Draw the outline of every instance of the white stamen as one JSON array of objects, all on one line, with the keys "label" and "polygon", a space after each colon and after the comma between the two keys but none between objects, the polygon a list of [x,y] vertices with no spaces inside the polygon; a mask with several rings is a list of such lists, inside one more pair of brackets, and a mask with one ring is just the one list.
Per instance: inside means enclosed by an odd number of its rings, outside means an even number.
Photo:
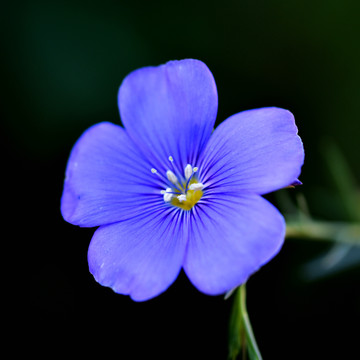
[{"label": "white stamen", "polygon": [[165,192],[164,190],[163,197],[164,201],[166,202],[170,202],[172,199],[174,195],[171,193],[169,193],[173,190],[171,188],[167,188]]},{"label": "white stamen", "polygon": [[170,156],[168,158],[170,162],[173,162],[173,158],[174,157]]},{"label": "white stamen", "polygon": [[198,171],[198,167],[194,167],[193,170],[194,173]]},{"label": "white stamen", "polygon": [[162,190],[161,189],[160,194],[162,194],[162,195],[166,193],[166,190]]},{"label": "white stamen", "polygon": [[186,180],[188,180],[191,176],[193,172],[192,166],[189,164],[188,163],[184,170],[184,172]]},{"label": "white stamen", "polygon": [[189,187],[189,190],[195,190],[193,191],[201,190],[205,187],[204,186],[202,183],[193,183],[195,184],[191,184]]},{"label": "white stamen", "polygon": [[187,198],[186,195],[182,194],[182,195],[177,196],[177,198],[179,201],[180,202],[186,201]]},{"label": "white stamen", "polygon": [[155,168],[151,168],[151,172],[154,174],[158,172],[157,171]]},{"label": "white stamen", "polygon": [[178,180],[176,176],[171,170],[167,170],[166,174],[169,181],[175,185],[178,183]]}]

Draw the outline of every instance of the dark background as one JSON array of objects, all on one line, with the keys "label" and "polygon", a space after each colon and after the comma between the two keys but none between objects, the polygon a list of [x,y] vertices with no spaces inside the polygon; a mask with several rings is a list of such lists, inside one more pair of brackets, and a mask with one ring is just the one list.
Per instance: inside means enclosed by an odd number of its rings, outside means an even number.
[{"label": "dark background", "polygon": [[[66,163],[73,144],[86,128],[100,121],[119,123],[116,92],[124,76],[138,67],[160,64],[173,59],[196,58],[206,62],[217,82],[219,98],[218,123],[234,113],[247,109],[273,105],[289,109],[294,113],[306,151],[306,160],[301,179],[304,185],[292,191],[291,195],[304,194],[313,217],[328,220],[348,220],[348,215],[324,160],[324,141],[331,141],[339,147],[356,180],[360,178],[359,158],[360,50],[360,4],[357,0],[327,1],[294,0],[210,1],[23,1],[2,4],[1,19],[1,142],[3,189],[3,208],[7,214],[3,221],[3,278],[11,283],[4,291],[12,306],[4,309],[11,319],[10,337],[30,354],[44,353],[50,358],[60,353],[75,356],[95,351],[104,358],[137,359],[149,358],[226,359],[228,319],[232,301],[200,294],[182,274],[167,292],[148,302],[136,303],[97,284],[88,271],[86,255],[93,229],[80,229],[63,221],[59,208]],[[264,359],[340,359],[357,358],[360,312],[359,265],[312,282],[307,280],[300,271],[305,263],[332,247],[330,243],[288,240],[279,255],[248,281],[248,311]]]}]

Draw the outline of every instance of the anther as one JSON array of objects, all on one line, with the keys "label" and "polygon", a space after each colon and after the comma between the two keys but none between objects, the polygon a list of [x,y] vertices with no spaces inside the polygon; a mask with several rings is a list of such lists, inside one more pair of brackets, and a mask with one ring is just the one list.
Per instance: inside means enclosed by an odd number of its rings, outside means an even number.
[{"label": "anther", "polygon": [[194,167],[193,170],[194,173],[198,171],[198,167]]},{"label": "anther", "polygon": [[193,191],[201,190],[205,187],[204,186],[202,183],[194,183],[189,186],[189,190],[195,190]]},{"label": "anther", "polygon": [[170,202],[172,199],[174,195],[171,192],[171,188],[167,188],[165,192],[164,190],[163,197],[164,201],[166,202]]},{"label": "anther", "polygon": [[177,197],[177,198],[179,201],[180,202],[186,201],[187,200],[187,196],[183,194],[178,196]]},{"label": "anther", "polygon": [[154,174],[158,172],[157,171],[155,168],[151,168],[151,172]]},{"label": "anther", "polygon": [[191,165],[189,164],[185,167],[184,171],[185,177],[187,181],[192,175],[193,171],[193,170]]},{"label": "anther", "polygon": [[178,180],[176,176],[171,170],[167,170],[166,174],[168,179],[171,183],[175,185],[178,184]]},{"label": "anther", "polygon": [[170,162],[173,162],[173,158],[174,157],[170,156],[168,158]]}]

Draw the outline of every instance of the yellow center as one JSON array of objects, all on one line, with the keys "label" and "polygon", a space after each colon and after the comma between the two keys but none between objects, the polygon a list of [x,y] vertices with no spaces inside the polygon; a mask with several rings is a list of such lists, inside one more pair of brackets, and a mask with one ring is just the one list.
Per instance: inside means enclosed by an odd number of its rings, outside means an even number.
[{"label": "yellow center", "polygon": [[[203,190],[187,190],[186,195],[186,200],[185,200],[181,202],[179,200],[176,196],[171,200],[171,204],[180,208],[184,210],[190,210],[201,198],[203,194]],[[188,186],[198,183],[194,178],[193,180],[191,180]],[[184,189],[186,187],[186,183],[184,183],[183,185]]]}]

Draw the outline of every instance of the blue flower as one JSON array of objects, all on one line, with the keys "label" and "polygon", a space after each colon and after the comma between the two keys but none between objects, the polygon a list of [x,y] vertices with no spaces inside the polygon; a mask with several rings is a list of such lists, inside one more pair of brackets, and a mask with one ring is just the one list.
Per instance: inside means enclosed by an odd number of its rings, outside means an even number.
[{"label": "blue flower", "polygon": [[89,269],[99,283],[112,288],[115,292],[130,295],[135,301],[143,301],[156,296],[167,289],[174,281],[182,268],[195,287],[204,293],[213,295],[222,294],[246,281],[248,277],[277,254],[284,242],[285,222],[278,210],[261,196],[297,182],[305,154],[292,114],[280,108],[263,108],[241,112],[228,118],[213,131],[218,105],[217,90],[212,74],[202,61],[189,59],[169,62],[158,67],[145,67],[130,73],[120,87],[118,101],[123,127],[105,122],[93,126],[82,135],[73,148],[68,162],[61,206],[62,215],[67,222],[84,227],[97,227],[88,250]]}]

